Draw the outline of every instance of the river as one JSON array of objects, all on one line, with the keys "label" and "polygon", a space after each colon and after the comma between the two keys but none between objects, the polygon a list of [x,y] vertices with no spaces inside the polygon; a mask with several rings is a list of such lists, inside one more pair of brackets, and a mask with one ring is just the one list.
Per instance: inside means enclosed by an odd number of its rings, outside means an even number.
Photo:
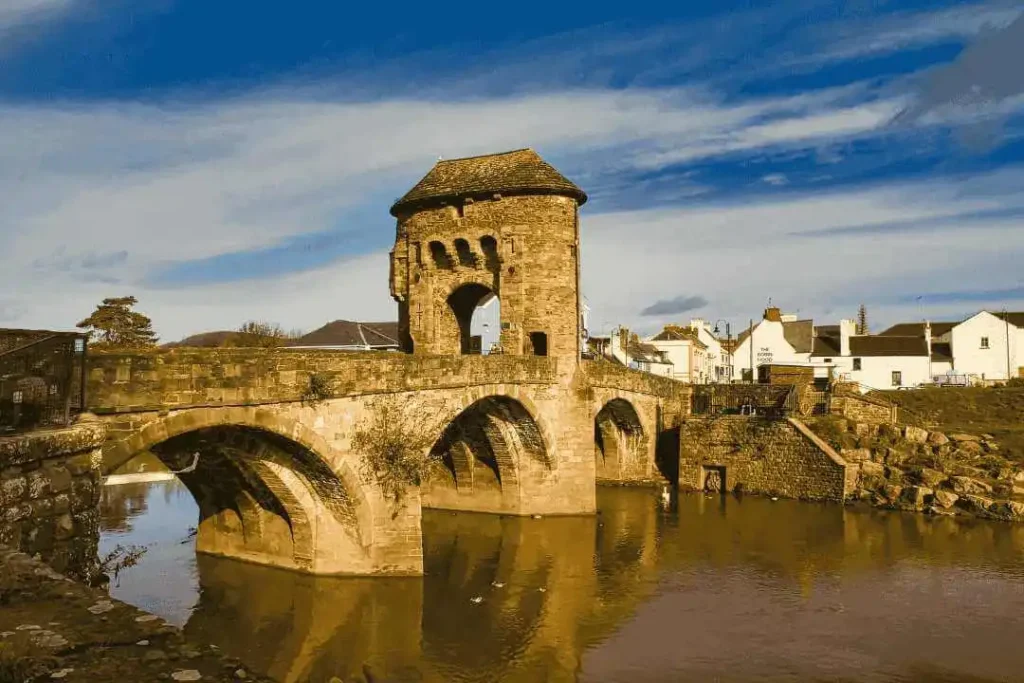
[{"label": "river", "polygon": [[198,516],[190,494],[176,481],[104,488],[102,549],[120,544],[146,544],[151,548],[139,565],[123,571],[111,594],[162,616],[200,640],[217,645],[255,670],[285,682],[325,683],[334,675],[349,683],[368,672],[374,681],[464,682],[475,681],[529,682],[808,681],[1022,681],[1024,672],[1024,526],[750,497],[684,495],[666,504],[651,490],[600,489],[596,517],[529,519],[425,510],[423,524],[426,575],[421,579],[317,578],[195,554],[189,530]]}]

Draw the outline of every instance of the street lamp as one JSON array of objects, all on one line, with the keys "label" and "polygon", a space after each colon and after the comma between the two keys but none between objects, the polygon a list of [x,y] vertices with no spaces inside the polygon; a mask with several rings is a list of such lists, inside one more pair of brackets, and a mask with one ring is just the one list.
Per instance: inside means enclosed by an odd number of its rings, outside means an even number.
[{"label": "street lamp", "polygon": [[[720,333],[719,323],[724,323],[726,332],[727,342],[727,348],[729,348],[729,354],[730,360],[732,355],[731,342],[731,330],[730,323],[721,318],[715,321],[713,333],[717,338]],[[725,366],[727,368],[730,382],[732,377],[732,367],[731,362]]]}]

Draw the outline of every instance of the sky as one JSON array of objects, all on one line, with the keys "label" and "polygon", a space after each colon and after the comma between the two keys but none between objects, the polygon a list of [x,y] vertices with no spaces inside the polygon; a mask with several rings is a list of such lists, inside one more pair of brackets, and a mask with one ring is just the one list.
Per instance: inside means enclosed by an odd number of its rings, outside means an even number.
[{"label": "sky", "polygon": [[0,0],[0,327],[71,329],[105,297],[134,295],[164,342],[257,319],[309,331],[331,320],[394,320],[398,309],[388,292],[388,255],[396,228],[387,208],[439,160],[531,146],[591,196],[581,211],[582,287],[595,335],[622,324],[646,333],[696,317],[741,328],[771,303],[822,325],[853,317],[864,303],[873,330],[899,321],[960,319],[982,308],[1024,309],[1024,8],[1019,2],[819,1],[642,3],[517,3],[514,12],[506,5],[368,3],[177,0]]}]

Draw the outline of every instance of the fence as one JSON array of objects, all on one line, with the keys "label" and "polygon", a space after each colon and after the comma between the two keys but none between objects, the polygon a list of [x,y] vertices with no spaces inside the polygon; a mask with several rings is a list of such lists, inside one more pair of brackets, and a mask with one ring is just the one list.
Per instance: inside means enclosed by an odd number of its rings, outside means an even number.
[{"label": "fence", "polygon": [[81,334],[31,330],[0,330],[0,434],[19,432],[41,427],[67,426],[85,407],[85,376],[86,336]]},{"label": "fence", "polygon": [[754,384],[716,385],[693,385],[692,404],[693,415],[747,414],[778,416],[799,411],[799,393],[797,387],[790,385],[776,385]]}]

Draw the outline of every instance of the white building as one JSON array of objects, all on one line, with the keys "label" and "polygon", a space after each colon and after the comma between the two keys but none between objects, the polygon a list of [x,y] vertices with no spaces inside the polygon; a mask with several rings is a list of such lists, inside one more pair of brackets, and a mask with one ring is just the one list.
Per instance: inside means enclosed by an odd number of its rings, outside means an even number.
[{"label": "white building", "polygon": [[813,347],[814,329],[813,320],[798,320],[793,316],[783,316],[779,308],[770,307],[765,310],[762,320],[753,326],[752,332],[749,328],[739,334],[732,356],[733,379],[739,381],[745,378],[757,377],[756,368],[762,365],[773,364],[810,364],[810,358]]},{"label": "white building", "polygon": [[706,373],[710,382],[730,382],[733,374],[732,367],[732,355],[716,334],[720,332],[702,319],[691,319],[690,324],[690,329],[696,331],[698,340],[706,346],[706,361],[708,365]]},{"label": "white building", "polygon": [[966,382],[1004,381],[1008,378],[1021,376],[1021,368],[1024,364],[1024,313],[996,313],[982,311],[960,322],[908,323],[898,324],[882,332],[880,336],[905,336],[912,334],[928,337],[931,347],[931,374],[934,381],[946,381],[950,375]]},{"label": "white building", "polygon": [[1005,380],[1018,375],[1017,369],[1021,364],[1021,351],[1024,346],[1021,342],[1022,330],[1010,322],[1009,313],[1005,319],[986,311],[981,311],[955,326],[951,332],[951,340],[954,372],[982,380]]},{"label": "white building", "polygon": [[698,332],[694,329],[675,326],[666,326],[661,332],[647,339],[647,343],[658,350],[671,365],[671,377],[682,382],[702,384],[712,381],[713,369],[709,362],[707,345],[699,339]]},{"label": "white building", "polygon": [[605,359],[630,368],[662,376],[673,377],[673,364],[662,351],[650,344],[631,338],[628,344],[622,344],[629,331],[617,329],[608,337],[596,336],[589,336],[587,346],[588,352],[596,357]]},{"label": "white building", "polygon": [[932,353],[930,337],[924,333],[930,329],[926,326],[922,326],[920,335],[855,335],[856,323],[852,320],[841,320],[838,326],[824,326],[817,328],[811,360],[815,363],[833,368],[835,378],[860,383],[862,390],[917,387],[932,382]]}]

